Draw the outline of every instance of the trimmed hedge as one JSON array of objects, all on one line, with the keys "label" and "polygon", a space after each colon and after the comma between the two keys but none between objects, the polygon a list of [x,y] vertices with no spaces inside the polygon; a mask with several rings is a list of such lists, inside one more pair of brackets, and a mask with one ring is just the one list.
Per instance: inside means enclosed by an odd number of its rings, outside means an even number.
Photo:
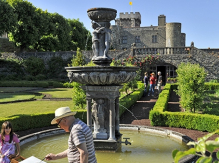
[{"label": "trimmed hedge", "polygon": [[[165,110],[167,110],[167,106],[169,99],[169,94],[171,89],[175,88],[175,84],[170,86],[170,84],[166,84],[166,85],[163,91],[161,92],[159,97],[155,105],[151,111],[150,110],[149,119],[151,120],[151,124],[154,126],[164,126],[175,127],[179,127],[196,130],[212,132],[219,128],[219,116],[204,114],[191,113],[173,112],[169,112]],[[214,83],[211,84],[215,86],[212,86],[208,83],[207,82],[206,87],[207,88],[216,88],[218,87],[214,85],[216,84]]]},{"label": "trimmed hedge", "polygon": [[[0,124],[1,124],[6,121],[10,121],[12,124],[14,131],[22,131],[24,130],[38,128],[51,126],[51,122],[54,117],[54,112],[49,112],[51,113],[34,114],[30,115],[17,115],[5,118],[1,118],[0,120]],[[84,110],[79,110],[81,111],[77,111],[77,113],[75,116],[76,118],[80,118],[82,121],[86,122],[86,111]]]},{"label": "trimmed hedge", "polygon": [[71,85],[72,84],[68,84],[55,81],[0,81],[0,87],[41,87],[46,88],[50,87],[59,88],[70,87]]},{"label": "trimmed hedge", "polygon": [[144,84],[142,82],[138,82],[138,90],[137,90],[130,94],[126,96],[119,100],[119,114],[120,116],[127,110],[124,108],[129,108],[138,100],[142,97],[144,89]]}]

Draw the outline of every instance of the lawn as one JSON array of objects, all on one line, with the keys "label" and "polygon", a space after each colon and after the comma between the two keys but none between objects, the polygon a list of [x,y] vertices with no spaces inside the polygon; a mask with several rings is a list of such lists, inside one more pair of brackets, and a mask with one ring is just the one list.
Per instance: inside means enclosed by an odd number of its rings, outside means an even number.
[{"label": "lawn", "polygon": [[[71,100],[69,101],[38,101],[18,102],[14,103],[0,104],[0,117],[5,117],[12,116],[18,114],[32,114],[46,112],[54,112],[57,108],[65,106],[69,106],[72,110],[74,108]],[[30,90],[35,93],[51,94],[53,98],[71,98],[72,94],[72,89],[70,88],[56,88],[44,89],[38,90],[33,88],[19,87],[0,87],[0,102],[7,101],[13,101],[17,100],[34,98],[37,97],[33,94],[24,92],[21,91],[25,91]],[[15,93],[2,93],[4,92],[17,92]]]},{"label": "lawn", "polygon": [[33,101],[29,102],[21,102],[4,104],[0,104],[0,117],[6,117],[15,115],[20,114],[33,114],[47,112],[54,112],[57,108],[65,106],[69,106],[72,110],[73,109],[73,105],[72,101]]},{"label": "lawn", "polygon": [[72,88],[53,88],[51,89],[52,88],[48,89],[40,90],[39,93],[48,94],[52,95],[52,98],[72,98]]},{"label": "lawn", "polygon": [[12,101],[25,100],[31,99],[35,98],[35,95],[34,94],[22,93],[0,93],[0,102],[8,102]]},{"label": "lawn", "polygon": [[[73,111],[74,108],[72,100],[68,101],[38,101],[18,102],[14,103],[0,104],[0,117],[6,117],[15,115],[20,114],[33,114],[47,112],[54,112],[57,108],[65,106],[69,106]],[[27,98],[34,96],[33,94],[26,94],[21,92],[24,91],[31,90],[31,92],[38,93],[48,94],[52,95],[52,98],[72,98],[72,88],[54,88],[42,89],[38,90],[38,89],[34,90],[34,88],[16,87],[0,87],[0,100],[7,99],[10,101],[15,101],[16,99]],[[3,92],[17,92],[15,93],[1,93]],[[127,95],[125,93],[121,93],[121,96]]]}]

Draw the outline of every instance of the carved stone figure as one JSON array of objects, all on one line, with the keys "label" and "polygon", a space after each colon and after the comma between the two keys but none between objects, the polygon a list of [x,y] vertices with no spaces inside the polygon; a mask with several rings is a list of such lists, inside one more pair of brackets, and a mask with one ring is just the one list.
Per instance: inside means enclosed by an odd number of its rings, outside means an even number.
[{"label": "carved stone figure", "polygon": [[106,131],[106,129],[104,127],[104,121],[105,117],[104,112],[105,112],[104,110],[106,106],[105,107],[104,100],[102,99],[96,99],[98,100],[93,99],[92,113],[92,117],[94,122],[94,128],[95,132],[105,133]]},{"label": "carved stone figure", "polygon": [[92,28],[95,30],[91,33],[93,34],[92,41],[92,47],[94,55],[92,59],[105,58],[109,58],[109,56],[107,54],[109,50],[110,46],[111,36],[110,38],[111,32],[110,28],[109,30],[110,23],[104,23],[104,26],[101,26],[99,23],[95,22],[92,21]]}]

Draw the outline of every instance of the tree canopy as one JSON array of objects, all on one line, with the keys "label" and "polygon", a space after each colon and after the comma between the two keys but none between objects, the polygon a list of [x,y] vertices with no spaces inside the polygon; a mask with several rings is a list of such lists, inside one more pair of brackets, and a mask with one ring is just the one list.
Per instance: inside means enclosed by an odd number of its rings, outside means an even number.
[{"label": "tree canopy", "polygon": [[26,49],[31,49],[41,51],[67,51],[74,50],[76,51],[78,47],[83,50],[86,48],[87,50],[91,49],[91,37],[87,37],[92,35],[90,33],[84,26],[83,23],[78,20],[80,19],[66,19],[61,15],[57,13],[50,13],[34,6],[29,2],[25,0],[8,0],[6,1],[0,0],[0,13],[4,13],[0,20],[1,25],[0,28],[0,34],[3,34],[5,32],[9,33],[9,37],[16,45],[22,51]]}]

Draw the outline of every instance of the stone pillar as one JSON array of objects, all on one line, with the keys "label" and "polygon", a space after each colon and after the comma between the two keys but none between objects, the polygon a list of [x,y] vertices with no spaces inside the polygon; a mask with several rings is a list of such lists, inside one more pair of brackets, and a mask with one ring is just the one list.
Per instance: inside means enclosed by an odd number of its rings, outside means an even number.
[{"label": "stone pillar", "polygon": [[91,101],[93,101],[89,98],[87,98],[87,124],[88,126],[91,130],[92,132],[92,123],[91,110],[92,106],[91,108]]},{"label": "stone pillar", "polygon": [[171,51],[170,54],[173,54],[173,48],[170,48]]},{"label": "stone pillar", "polygon": [[109,115],[109,129],[110,133],[109,134],[109,139],[107,140],[115,140],[116,142],[115,133],[115,100],[114,98],[112,99],[111,97],[110,102],[110,108],[109,112],[110,110]]}]

